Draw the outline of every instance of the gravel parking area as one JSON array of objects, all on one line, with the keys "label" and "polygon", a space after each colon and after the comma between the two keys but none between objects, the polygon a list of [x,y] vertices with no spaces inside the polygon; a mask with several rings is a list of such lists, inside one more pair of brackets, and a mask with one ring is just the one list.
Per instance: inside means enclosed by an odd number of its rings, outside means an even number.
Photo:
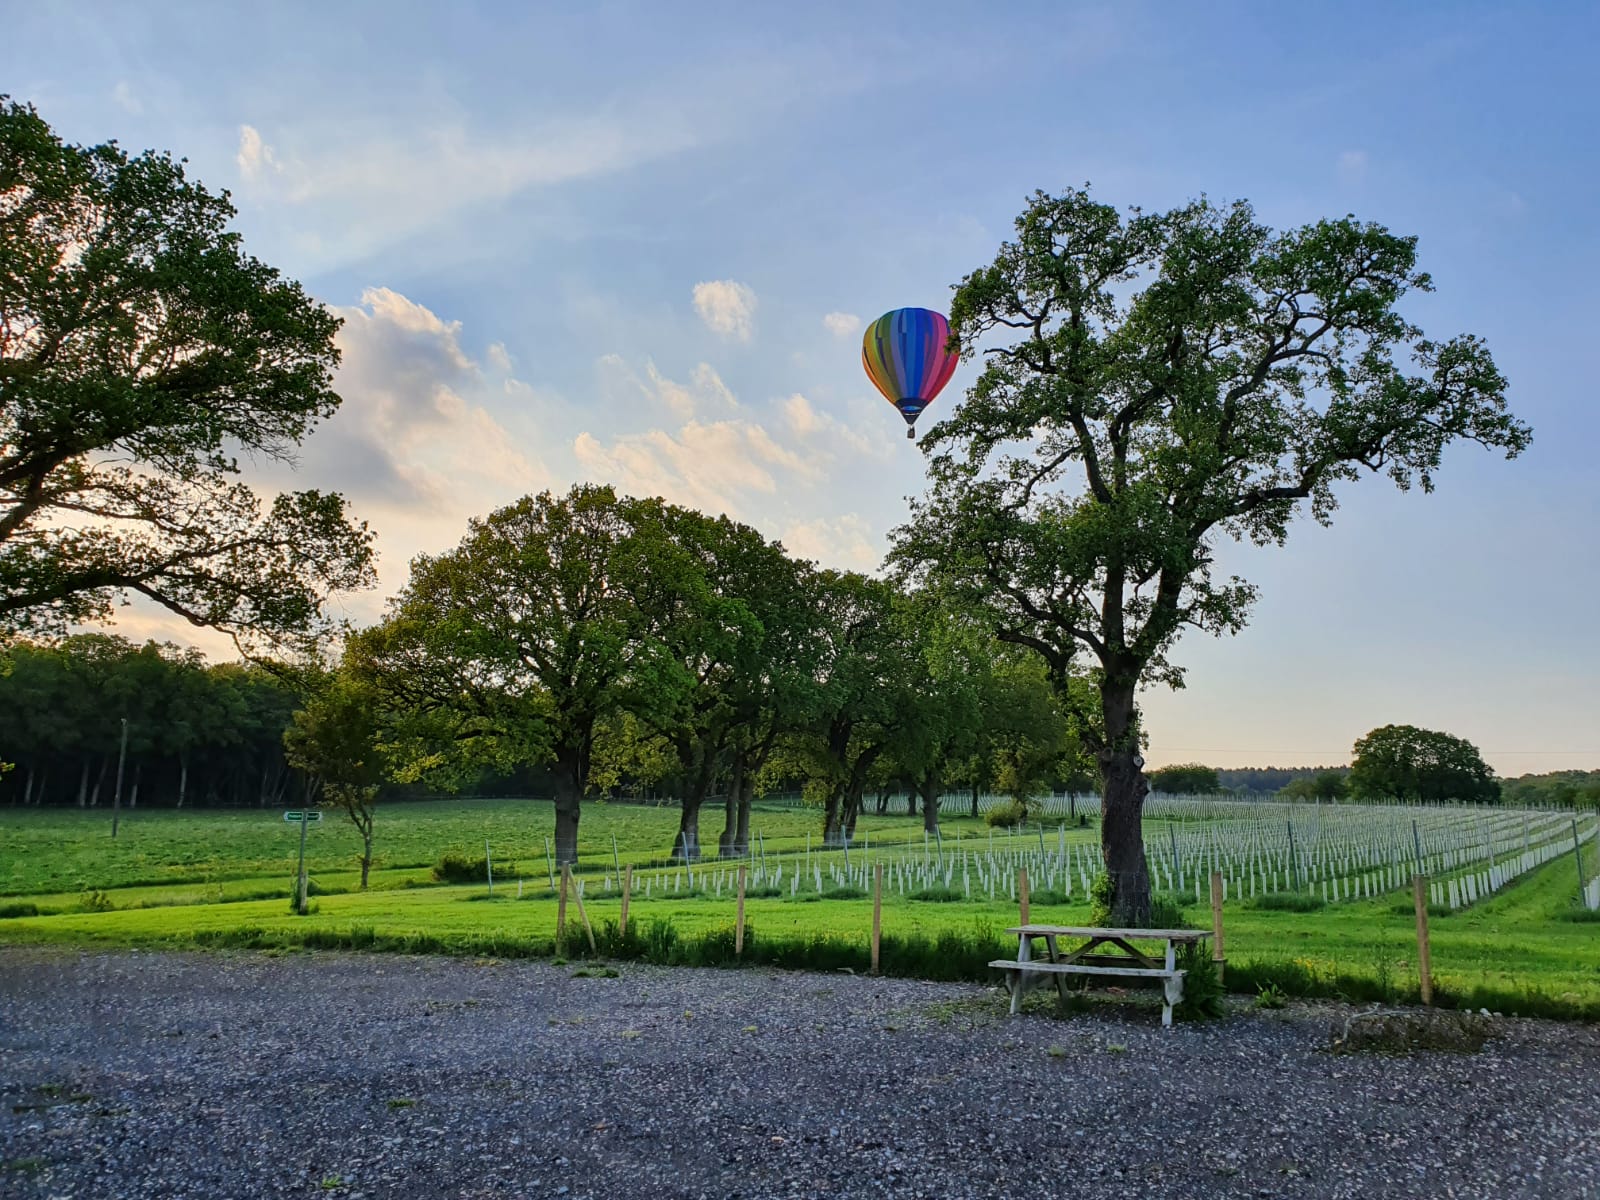
[{"label": "gravel parking area", "polygon": [[0,1195],[7,1197],[646,1197],[1045,1196],[1600,1197],[1600,1028],[1510,1020],[1478,1055],[1334,1056],[1321,1051],[1335,1009],[1300,1007],[1163,1031],[1153,1008],[1127,1004],[1062,1020],[1038,1014],[1007,1019],[1002,995],[981,988],[833,975],[620,967],[618,978],[573,978],[577,966],[335,954],[87,953],[0,947]]}]

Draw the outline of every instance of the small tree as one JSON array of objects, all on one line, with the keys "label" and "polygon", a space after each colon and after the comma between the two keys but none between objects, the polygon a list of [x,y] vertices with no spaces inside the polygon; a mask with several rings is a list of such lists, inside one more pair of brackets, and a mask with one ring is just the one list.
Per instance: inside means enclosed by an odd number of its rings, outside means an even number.
[{"label": "small tree", "polygon": [[1501,794],[1500,785],[1472,742],[1451,735],[1407,725],[1389,725],[1374,730],[1356,742],[1348,787],[1361,797],[1498,802]]},{"label": "small tree", "polygon": [[375,689],[346,674],[334,674],[317,681],[304,707],[295,712],[283,736],[288,761],[319,783],[323,802],[344,811],[362,838],[361,889],[368,888],[376,804],[381,785],[390,777],[382,742]]},{"label": "small tree", "polygon": [[892,557],[905,575],[990,610],[1000,638],[1031,648],[1044,659],[1064,704],[1074,703],[1068,682],[1086,666],[1098,693],[1096,705],[1080,714],[1103,780],[1102,846],[1119,923],[1136,926],[1148,917],[1150,884],[1141,831],[1144,783],[1138,690],[1183,679],[1170,653],[1185,627],[1218,634],[1242,630],[1256,590],[1242,579],[1215,577],[1216,545],[1222,537],[1281,545],[1299,511],[1326,523],[1335,509],[1335,486],[1371,471],[1429,491],[1446,446],[1461,439],[1516,454],[1529,442],[1529,430],[1506,411],[1504,380],[1483,343],[1473,336],[1431,341],[1397,311],[1406,292],[1432,287],[1416,266],[1415,240],[1348,217],[1275,234],[1243,202],[1220,208],[1202,200],[1162,214],[1121,214],[1080,191],[1034,196],[992,264],[967,275],[951,303],[952,334],[969,356],[994,334],[1010,341],[983,349],[989,361],[962,405],[923,439],[932,485],[896,538]]}]

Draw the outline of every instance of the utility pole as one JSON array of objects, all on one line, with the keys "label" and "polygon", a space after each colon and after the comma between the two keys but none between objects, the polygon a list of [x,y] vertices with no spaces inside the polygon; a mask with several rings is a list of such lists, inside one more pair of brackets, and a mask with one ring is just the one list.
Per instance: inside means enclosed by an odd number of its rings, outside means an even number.
[{"label": "utility pole", "polygon": [[127,717],[122,717],[121,722],[121,733],[119,755],[114,794],[114,811],[111,835],[114,840],[117,836],[120,813],[120,798],[123,779],[128,727]]}]

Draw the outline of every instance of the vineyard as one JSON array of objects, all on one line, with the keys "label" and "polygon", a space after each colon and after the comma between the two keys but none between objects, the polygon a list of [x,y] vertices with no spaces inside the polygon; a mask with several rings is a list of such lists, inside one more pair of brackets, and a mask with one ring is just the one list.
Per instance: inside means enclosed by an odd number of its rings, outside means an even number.
[{"label": "vineyard", "polygon": [[[1231,987],[1248,992],[1269,983],[1300,994],[1405,999],[1417,989],[1411,895],[1413,875],[1424,874],[1434,927],[1433,973],[1445,1000],[1557,1015],[1600,1016],[1600,942],[1591,926],[1600,896],[1600,823],[1592,811],[1403,805],[1322,805],[1154,796],[1145,821],[1146,854],[1156,892],[1192,925],[1209,925],[1209,878],[1220,875]],[[0,837],[14,850],[0,866],[0,942],[123,945],[365,946],[494,955],[555,953],[559,873],[549,850],[549,802],[466,800],[395,805],[381,810],[371,889],[358,891],[357,836],[333,811],[308,835],[311,914],[290,913],[298,830],[272,811],[130,814],[114,843],[103,812],[0,812]],[[864,968],[877,881],[885,936],[944,948],[886,958],[886,970],[976,978],[1018,914],[1023,871],[1035,919],[1084,923],[1099,870],[1097,810],[1092,797],[1055,797],[1024,828],[992,828],[960,798],[931,835],[900,799],[861,816],[850,845],[824,847],[815,812],[779,798],[757,806],[749,858],[678,864],[669,853],[678,819],[674,808],[611,803],[587,808],[572,899],[596,937],[620,920],[625,869],[636,936],[731,943],[741,869],[753,959],[787,965]],[[714,845],[720,815],[707,813],[701,841]],[[999,798],[979,797],[979,813],[999,807]]]}]

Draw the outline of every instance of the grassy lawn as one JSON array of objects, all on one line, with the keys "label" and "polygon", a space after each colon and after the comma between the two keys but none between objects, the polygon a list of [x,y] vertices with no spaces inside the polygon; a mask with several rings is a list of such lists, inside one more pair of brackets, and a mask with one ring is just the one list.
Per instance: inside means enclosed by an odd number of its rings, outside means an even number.
[{"label": "grassy lawn", "polygon": [[[552,823],[549,803],[534,801],[453,801],[393,806],[379,812],[378,863],[369,892],[355,891],[358,838],[333,812],[309,832],[308,857],[319,894],[309,917],[287,911],[299,831],[276,812],[136,813],[112,842],[106,813],[0,813],[0,844],[6,848],[0,911],[38,912],[0,919],[0,942],[99,945],[366,945],[500,955],[552,953],[557,903],[548,885],[543,840]],[[1600,1019],[1600,927],[1572,918],[1575,877],[1571,859],[1556,859],[1467,910],[1431,919],[1434,976],[1445,1000],[1504,1010]],[[1264,910],[1237,898],[1224,906],[1229,985],[1248,993],[1271,981],[1293,994],[1336,994],[1359,1000],[1416,995],[1415,925],[1406,892],[1302,913]],[[668,920],[682,939],[724,937],[735,919],[732,872],[711,862],[695,870],[692,885],[682,869],[657,865],[673,839],[678,814],[670,809],[596,804],[583,815],[585,910],[597,929],[618,919],[611,839],[621,862],[637,865],[629,920],[636,931]],[[778,895],[747,900],[751,942],[780,962],[862,963],[869,943],[872,901],[862,896],[834,897],[843,854],[806,853],[806,837],[818,827],[815,813],[775,808],[754,814],[770,865],[786,864]],[[907,958],[902,969],[980,978],[986,957],[1009,953],[1002,934],[1019,910],[1003,893],[943,903],[918,900],[889,887],[882,902],[885,937],[943,942],[945,960]],[[850,861],[858,879],[865,863],[922,860],[920,819],[864,816]],[[499,865],[494,897],[484,885],[434,885],[429,868],[447,850],[480,858],[487,837]],[[970,819],[945,820],[945,852],[964,847],[974,861],[989,850],[990,831]],[[1083,923],[1089,907],[1080,885],[1066,902],[1032,904],[1035,921]],[[1094,844],[1099,832],[1094,827],[1045,833],[1045,848]],[[997,837],[997,854],[1039,847],[1039,834]],[[721,811],[704,814],[701,838],[712,847],[721,828]],[[577,906],[571,904],[572,948],[583,949]],[[1206,907],[1190,904],[1188,924],[1209,924]],[[805,868],[798,893],[791,892],[797,867]],[[823,871],[824,895],[815,894],[816,870]]]}]

